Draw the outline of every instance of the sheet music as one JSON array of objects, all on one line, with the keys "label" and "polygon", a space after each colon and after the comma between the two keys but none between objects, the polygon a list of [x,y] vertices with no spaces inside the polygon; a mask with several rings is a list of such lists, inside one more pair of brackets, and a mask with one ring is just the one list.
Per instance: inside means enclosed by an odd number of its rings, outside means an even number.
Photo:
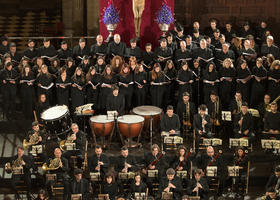
[{"label": "sheet music", "polygon": [[52,57],[46,56],[41,56],[41,58],[45,58],[53,60],[54,59],[59,55],[56,55]]},{"label": "sheet music", "polygon": [[98,82],[95,86],[91,81],[87,84],[92,85],[92,87],[96,87],[101,84],[99,83]]},{"label": "sheet music", "polygon": [[142,87],[143,85],[142,86],[139,82],[135,81],[134,81],[138,86]]},{"label": "sheet music", "polygon": [[177,61],[181,62],[182,61],[189,61],[193,59],[191,58],[187,58],[183,59],[178,59]]},{"label": "sheet music", "polygon": [[56,83],[56,86],[66,86],[71,85],[71,83]]},{"label": "sheet music", "polygon": [[213,57],[209,59],[205,59],[201,57],[197,57],[200,59],[206,62],[209,62],[213,60],[215,58]]},{"label": "sheet music", "polygon": [[40,87],[46,90],[48,90],[55,84],[53,83],[52,83],[48,86],[43,86],[41,85]]},{"label": "sheet music", "polygon": [[22,83],[32,83],[36,80],[34,79],[32,80],[21,80]]},{"label": "sheet music", "polygon": [[231,114],[231,112],[229,111],[222,111],[222,120],[225,121],[232,121]]}]

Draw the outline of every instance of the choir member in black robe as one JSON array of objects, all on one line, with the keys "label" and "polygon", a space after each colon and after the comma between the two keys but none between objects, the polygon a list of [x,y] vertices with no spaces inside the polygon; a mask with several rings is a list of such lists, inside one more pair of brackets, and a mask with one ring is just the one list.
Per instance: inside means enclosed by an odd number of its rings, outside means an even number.
[{"label": "choir member in black robe", "polygon": [[198,107],[202,101],[201,98],[202,100],[203,95],[201,95],[202,93],[202,87],[203,85],[201,77],[202,77],[202,71],[201,67],[199,63],[199,60],[195,59],[193,62],[193,73],[194,81],[192,85],[192,94],[189,94],[192,96],[192,100],[195,104],[195,107]]},{"label": "choir member in black robe", "polygon": [[147,189],[148,189],[146,184],[143,181],[141,177],[141,175],[138,171],[135,175],[134,179],[135,180],[131,183],[129,191],[128,198],[130,197],[135,198],[135,193],[146,193]]},{"label": "choir member in black robe", "polygon": [[194,172],[194,178],[190,180],[187,186],[187,191],[188,195],[197,196],[199,196],[201,200],[208,200],[209,187],[206,179],[202,176],[202,172],[200,169],[196,169]]},{"label": "choir member in black robe", "polygon": [[264,19],[262,19],[259,24],[256,28],[256,38],[258,41],[258,43],[261,43],[262,42],[262,38],[265,36],[265,32],[270,29],[268,28],[267,23]]},{"label": "choir member in black robe", "polygon": [[84,178],[82,178],[83,171],[82,170],[77,168],[77,169],[74,170],[74,176],[75,176],[73,180],[71,181],[70,186],[70,193],[71,195],[76,194],[82,194],[82,199],[80,200],[86,200],[90,198],[89,185],[88,180]]},{"label": "choir member in black robe", "polygon": [[255,41],[254,36],[250,35],[248,35],[247,38],[249,40],[250,44],[250,48],[254,50],[258,56],[259,54],[260,56],[260,50],[259,46]]},{"label": "choir member in black robe", "polygon": [[182,63],[182,62],[186,62],[191,63],[192,56],[191,51],[186,49],[186,42],[182,40],[181,42],[180,40],[180,49],[177,49],[175,52],[174,56],[176,67],[176,69],[179,69]]},{"label": "choir member in black robe", "polygon": [[35,48],[35,43],[34,41],[30,39],[29,41],[28,39],[28,47],[24,50],[23,55],[25,57],[29,60],[30,63],[28,63],[32,66],[33,66],[37,56],[38,56],[38,50],[39,49]]},{"label": "choir member in black robe", "polygon": [[206,105],[202,104],[199,108],[199,113],[195,115],[194,114],[193,124],[193,128],[195,132],[196,136],[196,147],[197,149],[200,141],[200,139],[201,137],[206,138],[211,138],[212,136],[211,130],[212,126],[212,124],[210,120],[210,116],[205,113],[207,108]]},{"label": "choir member in black robe", "polygon": [[116,75],[120,73],[122,65],[123,65],[123,61],[122,57],[118,56],[114,56],[111,62],[111,65],[113,73]]},{"label": "choir member in black robe", "polygon": [[163,134],[170,136],[180,136],[180,122],[179,118],[177,114],[174,114],[174,111],[173,106],[169,105],[166,110],[167,110],[166,112],[161,119],[160,123],[161,133],[162,131],[162,135],[164,138]]},{"label": "choir member in black robe", "polygon": [[1,39],[0,50],[0,54],[3,55],[9,51],[8,38],[6,36],[2,36]]},{"label": "choir member in black robe", "polygon": [[277,98],[280,94],[280,62],[279,60],[275,60],[272,64],[269,70],[268,75],[268,81],[269,79],[268,88],[268,92],[273,100]]},{"label": "choir member in black robe", "polygon": [[165,107],[168,105],[173,105],[175,101],[175,80],[177,76],[177,70],[176,70],[172,60],[168,60],[165,67],[163,72],[167,82],[165,90],[163,105]]},{"label": "choir member in black robe", "polygon": [[95,148],[95,154],[90,157],[89,158],[89,163],[88,165],[90,172],[100,172],[101,179],[104,179],[104,177],[107,172],[109,165],[110,162],[107,156],[104,154],[102,149],[100,145],[96,145]]},{"label": "choir member in black robe", "polygon": [[228,110],[229,109],[229,105],[231,101],[233,94],[234,87],[233,83],[234,77],[235,79],[236,72],[235,68],[234,68],[232,60],[229,58],[228,58],[223,61],[222,67],[219,71],[220,82],[219,95],[220,99],[221,97],[222,109]]},{"label": "choir member in black robe", "polygon": [[101,56],[105,58],[107,50],[107,45],[103,43],[103,36],[101,35],[97,35],[96,38],[96,44],[93,44],[91,47],[90,52],[93,59],[93,64],[96,64],[97,59],[100,55]]},{"label": "choir member in black robe", "polygon": [[61,66],[64,66],[66,63],[67,58],[72,57],[72,49],[68,48],[68,45],[66,41],[62,41],[61,44],[60,48],[61,47],[57,52],[57,55],[59,56],[57,56],[60,61]]},{"label": "choir member in black robe", "polygon": [[72,84],[71,91],[72,109],[72,111],[75,111],[76,107],[78,107],[82,105],[84,105],[84,88],[86,81],[85,83],[85,78],[81,68],[79,67],[77,67],[74,74],[71,79]]},{"label": "choir member in black robe", "polygon": [[181,144],[178,148],[178,151],[176,156],[174,156],[174,157],[170,163],[173,169],[175,169],[176,173],[178,171],[187,171],[188,175],[188,177],[190,177],[191,171],[191,152],[187,152],[187,148],[182,145]]},{"label": "choir member in black robe", "polygon": [[236,61],[241,55],[243,53],[241,52],[242,46],[242,39],[238,37],[235,34],[232,39],[230,49],[234,52],[235,58]]},{"label": "choir member in black robe", "polygon": [[275,167],[274,173],[270,176],[268,181],[265,186],[266,190],[269,188],[275,188],[275,187],[280,180],[279,181],[280,177],[280,165],[279,165]]},{"label": "choir member in black robe", "polygon": [[241,49],[241,56],[242,54],[241,58],[245,59],[250,70],[251,69],[252,69],[255,64],[255,60],[257,56],[257,54],[254,49],[251,48],[251,44],[249,40],[246,39],[244,42],[244,48]]},{"label": "choir member in black robe", "polygon": [[260,58],[258,58],[256,62],[256,66],[252,69],[252,73],[253,79],[252,78],[251,96],[251,102],[250,104],[252,108],[257,108],[260,103],[261,103],[266,90],[266,83],[267,75],[267,71],[262,64],[263,62],[264,61]]},{"label": "choir member in black robe", "polygon": [[[192,33],[192,37],[193,45],[196,46],[198,45],[196,44],[199,44],[201,39],[203,39],[203,37],[200,33],[198,29],[193,29]],[[192,49],[194,48],[189,48]]]},{"label": "choir member in black robe", "polygon": [[50,107],[49,102],[47,100],[46,94],[40,94],[42,95],[38,96],[38,101],[35,106],[36,115],[37,119],[40,123],[42,122],[41,118],[41,114]]},{"label": "choir member in black robe", "polygon": [[87,88],[87,103],[93,103],[95,108],[97,108],[99,92],[100,88],[101,80],[101,74],[99,74],[96,72],[96,68],[92,66],[89,70],[86,76]]},{"label": "choir member in black robe", "polygon": [[50,39],[48,38],[44,38],[43,42],[43,46],[41,46],[38,50],[38,56],[43,58],[44,59],[44,63],[48,66],[50,65],[50,61],[56,56],[56,50],[54,46],[52,44],[51,46]]},{"label": "choir member in black robe", "polygon": [[[19,160],[19,164],[23,169],[23,174],[12,174],[11,182],[11,186],[16,197],[16,199],[20,199],[16,185],[21,181],[19,180],[23,180],[25,185],[27,186],[27,199],[30,200],[32,199],[30,195],[31,189],[31,176],[30,169],[32,165],[32,161],[30,157],[26,155],[24,155],[24,148],[19,146],[17,148],[17,155],[13,156],[10,160],[11,166],[17,159]],[[17,167],[19,167],[18,165]]]},{"label": "choir member in black robe", "polygon": [[244,101],[249,102],[250,98],[250,79],[252,78],[250,69],[249,69],[246,61],[241,59],[240,64],[237,69],[237,73],[236,78],[237,85],[236,90],[240,91],[242,95]]},{"label": "choir member in black robe", "polygon": [[235,137],[237,138],[241,138],[243,137],[248,138],[250,143],[251,143],[254,138],[253,127],[253,119],[251,114],[248,110],[248,104],[245,102],[242,103],[241,112],[237,114],[234,120],[234,129]]},{"label": "choir member in black robe", "polygon": [[[182,126],[188,126],[188,128],[191,128],[191,124],[193,120],[193,117],[196,112],[195,108],[195,104],[192,102],[190,102],[190,94],[187,92],[186,91],[183,95],[182,100],[179,99],[177,106],[177,108],[176,112],[178,115],[181,122]],[[190,124],[187,124],[189,120]]]},{"label": "choir member in black robe", "polygon": [[14,118],[15,116],[16,101],[15,103],[16,98],[17,86],[18,76],[19,76],[15,69],[14,70],[11,62],[9,62],[5,64],[5,68],[2,70],[0,79],[2,83],[3,103],[4,101],[3,108],[4,118]]},{"label": "choir member in black robe", "polygon": [[244,22],[243,26],[238,35],[243,38],[245,38],[249,35],[254,35],[254,31],[252,30],[248,21],[247,21],[245,22]]},{"label": "choir member in black robe", "polygon": [[280,56],[280,52],[278,47],[274,44],[274,38],[272,36],[268,36],[266,39],[266,44],[263,44],[261,48],[261,55],[267,57],[268,54],[272,54],[273,55],[275,59],[279,59]]},{"label": "choir member in black robe", "polygon": [[[180,42],[185,40],[186,36],[184,34],[184,28],[180,25],[181,26],[177,26],[176,31],[175,35],[174,33],[173,36],[173,40],[177,42],[176,43],[178,44],[179,47]],[[170,33],[172,33],[171,30]]]},{"label": "choir member in black robe", "polygon": [[212,19],[209,20],[209,25],[211,26],[206,27],[204,31],[204,34],[210,37],[212,37],[214,32],[217,28],[217,20],[212,18]]},{"label": "choir member in black robe", "polygon": [[47,100],[48,101],[50,105],[52,105],[54,100],[53,98],[53,94],[52,90],[54,83],[54,76],[48,72],[48,68],[46,65],[42,65],[41,70],[41,71],[37,76],[36,83],[37,81],[37,96],[39,96],[42,94],[46,94]]},{"label": "choir member in black robe", "polygon": [[67,71],[65,67],[61,67],[60,70],[59,75],[56,80],[56,90],[57,104],[60,105],[65,105],[69,107],[69,100],[70,94],[71,80],[69,76],[67,75]]},{"label": "choir member in black robe", "polygon": [[134,157],[131,155],[129,155],[128,147],[124,146],[121,149],[121,155],[118,156],[116,162],[116,166],[115,164],[116,170],[117,172],[121,172],[125,173],[129,172],[134,171],[135,166],[136,162]]},{"label": "choir member in black robe", "polygon": [[90,63],[89,56],[85,55],[86,56],[83,56],[81,63],[79,66],[82,70],[84,74],[88,74],[86,73],[88,72],[91,65]]},{"label": "choir member in black robe", "polygon": [[279,135],[280,131],[280,114],[277,110],[277,103],[273,102],[272,104],[271,102],[271,112],[266,112],[264,119],[264,130],[269,132],[269,134],[273,134],[273,136],[275,136],[278,140],[280,137]]},{"label": "choir member in black robe", "polygon": [[60,63],[59,59],[57,58],[53,59],[53,61],[52,59],[51,64],[48,69],[49,73],[55,76],[58,76],[59,75]]},{"label": "choir member in black robe", "polygon": [[233,24],[229,21],[227,21],[225,25],[225,30],[223,32],[224,36],[225,34],[226,42],[231,43],[233,35],[234,34],[236,34],[235,30],[233,30],[232,25]]},{"label": "choir member in black robe", "polygon": [[140,47],[137,46],[137,42],[136,39],[131,39],[130,42],[130,47],[128,48],[126,48],[125,53],[125,57],[129,58],[133,56],[134,58],[135,56],[137,60],[140,60],[141,58],[141,53],[142,55]]},{"label": "choir member in black robe", "polygon": [[79,65],[82,59],[85,55],[88,56],[90,55],[90,49],[86,44],[86,42],[84,38],[80,38],[79,40],[79,44],[75,46],[74,45],[73,52],[73,57],[75,61],[75,64],[78,65]]},{"label": "choir member in black robe", "polygon": [[114,37],[114,41],[110,42],[107,49],[107,54],[108,58],[111,58],[117,55],[121,56],[122,58],[125,54],[126,46],[124,42],[121,42],[121,38],[119,34],[115,34]]},{"label": "choir member in black robe", "polygon": [[210,62],[213,57],[213,51],[209,48],[207,46],[206,40],[204,39],[203,38],[200,42],[200,47],[193,49],[193,57],[194,59],[198,59],[199,61],[199,63],[203,70],[204,69],[205,69],[207,64]]},{"label": "choir member in black robe", "polygon": [[102,72],[101,82],[101,86],[99,98],[99,104],[101,112],[106,110],[106,106],[107,100],[108,95],[112,93],[112,86],[116,84],[116,80],[115,76],[112,72],[112,69],[108,64],[105,68],[103,74]]},{"label": "choir member in black robe", "polygon": [[69,57],[68,57],[66,61],[66,66],[65,64],[67,75],[67,76],[72,77],[74,75],[76,68],[73,58]]},{"label": "choir member in black robe", "polygon": [[160,45],[157,49],[156,47],[155,53],[155,57],[156,61],[160,63],[160,64],[163,69],[165,65],[167,60],[172,59],[173,54],[172,49],[170,49],[167,45],[167,40],[164,38],[160,40]]},{"label": "choir member in black robe", "polygon": [[108,94],[106,104],[106,111],[117,111],[117,116],[120,116],[124,114],[125,110],[125,99],[123,95],[121,94],[119,94],[119,88],[116,86],[114,86],[113,85],[111,94]]},{"label": "choir member in black robe", "polygon": [[218,47],[220,43],[219,39],[220,37],[220,30],[219,29],[215,29],[213,35],[208,37],[212,38],[211,39],[211,45],[215,46],[214,47],[214,49],[218,48]]},{"label": "choir member in black robe", "polygon": [[153,70],[149,73],[149,77],[150,83],[151,84],[150,91],[152,98],[152,104],[153,106],[162,107],[163,105],[163,95],[165,91],[165,83],[166,85],[165,77],[162,72],[161,69],[161,67],[159,63],[155,63],[154,66]]},{"label": "choir member in black robe", "polygon": [[187,35],[185,40],[186,42],[186,49],[191,51],[191,52],[198,47],[199,43],[193,42],[192,40],[192,36],[188,35]]},{"label": "choir member in black robe", "polygon": [[35,64],[32,69],[32,70],[34,74],[36,78],[41,71],[41,69],[44,64],[44,62],[42,58],[40,57],[38,57],[35,62]]},{"label": "choir member in black robe", "polygon": [[167,33],[167,47],[168,47],[173,51],[171,52],[175,52],[177,48],[177,44],[175,40],[173,40],[173,35],[171,33]]},{"label": "choir member in black robe", "polygon": [[145,105],[147,89],[146,83],[147,85],[147,74],[144,70],[144,66],[142,64],[137,66],[134,72],[134,89],[136,97],[136,106],[140,106]]},{"label": "choir member in black robe", "polygon": [[233,61],[235,60],[235,56],[233,51],[229,49],[229,45],[228,43],[224,43],[223,45],[222,43],[222,50],[217,52],[216,55],[216,66],[219,68],[216,70],[220,71],[222,69],[224,60],[228,58],[232,60]]},{"label": "choir member in black robe", "polygon": [[109,199],[116,199],[121,193],[121,189],[118,183],[116,181],[115,183],[115,178],[113,174],[109,173],[107,175],[106,173],[105,179],[105,183],[102,184],[101,193],[103,194],[107,194],[109,195]]},{"label": "choir member in black robe", "polygon": [[192,89],[191,85],[194,81],[194,75],[192,71],[189,67],[187,62],[183,62],[181,68],[178,72],[177,79],[177,81],[179,85],[178,99],[182,99],[182,94],[185,92],[189,92],[187,93],[192,94]]},{"label": "choir member in black robe", "polygon": [[216,67],[214,63],[212,62],[211,61],[203,72],[203,85],[204,103],[208,104],[207,103],[209,102],[210,94],[213,90],[216,94],[218,90],[218,83],[217,83],[219,80],[218,72],[216,71]]},{"label": "choir member in black robe", "polygon": [[21,61],[22,56],[17,50],[16,44],[13,42],[10,44],[9,51],[8,53],[10,54],[13,66],[15,67],[19,65],[20,59]]},{"label": "choir member in black robe", "polygon": [[141,55],[142,61],[143,66],[144,64],[145,70],[146,71],[151,71],[153,69],[153,65],[155,60],[155,55],[153,51],[152,53],[152,44],[150,43],[146,43],[145,47],[145,51],[142,51],[142,57]]},{"label": "choir member in black robe", "polygon": [[182,184],[180,178],[177,176],[176,175],[175,170],[171,168],[169,168],[168,170],[167,168],[166,174],[167,176],[161,178],[160,183],[159,192],[159,196],[161,197],[163,192],[172,192],[172,199],[179,200],[181,200],[182,192]]},{"label": "choir member in black robe", "polygon": [[124,96],[125,100],[125,111],[128,112],[132,107],[131,108],[132,102],[132,98],[134,87],[133,75],[130,70],[129,66],[125,63],[124,63],[119,74],[117,76],[120,93],[120,94]]},{"label": "choir member in black robe", "polygon": [[101,75],[104,71],[106,65],[105,60],[103,56],[98,56],[96,60],[97,60],[95,65],[96,73],[100,74]]},{"label": "choir member in black robe", "polygon": [[35,96],[34,86],[35,78],[34,74],[31,70],[30,66],[28,65],[24,67],[22,72],[21,75],[20,81],[21,87],[20,87],[22,102],[22,110],[24,115],[26,119],[32,119],[33,113],[33,107]]}]

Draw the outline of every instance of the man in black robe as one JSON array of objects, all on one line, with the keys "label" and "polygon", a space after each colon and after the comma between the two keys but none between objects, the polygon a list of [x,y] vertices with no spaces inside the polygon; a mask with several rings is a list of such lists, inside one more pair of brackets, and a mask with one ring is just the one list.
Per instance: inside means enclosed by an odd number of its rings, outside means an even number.
[{"label": "man in black robe", "polygon": [[150,43],[146,43],[145,47],[145,51],[142,51],[141,59],[142,57],[142,62],[146,71],[151,71],[153,69],[153,65],[155,60],[155,55],[153,51],[152,53],[152,44]]},{"label": "man in black robe", "polygon": [[51,46],[50,39],[48,38],[44,38],[43,42],[43,46],[41,46],[38,50],[38,56],[44,58],[44,61],[47,66],[50,66],[50,62],[53,60],[56,55],[56,50],[54,46],[52,44]]},{"label": "man in black robe", "polygon": [[89,185],[88,180],[84,178],[82,178],[83,171],[80,169],[75,169],[74,172],[74,178],[71,182],[70,187],[70,193],[71,195],[76,194],[82,194],[82,199],[80,200],[88,200],[90,198]]},{"label": "man in black robe", "polygon": [[228,43],[224,43],[223,45],[222,43],[222,50],[217,52],[216,55],[216,61],[215,63],[218,68],[218,70],[221,69],[223,62],[226,58],[230,58],[233,62],[235,58],[234,52],[231,50],[229,48],[230,45]]},{"label": "man in black robe", "polygon": [[266,43],[267,44],[263,44],[261,48],[261,56],[265,57],[269,54],[272,54],[273,55],[275,59],[279,59],[280,57],[280,52],[278,47],[274,44],[274,40],[273,36],[267,36]]},{"label": "man in black robe", "polygon": [[214,32],[218,27],[217,26],[217,20],[212,18],[211,20],[210,18],[209,24],[210,22],[210,26],[205,28],[204,33],[206,35],[210,37],[212,37]]},{"label": "man in black robe", "polygon": [[140,47],[137,46],[137,42],[136,39],[131,39],[130,42],[130,48],[126,48],[125,54],[125,58],[126,56],[128,59],[132,57],[135,57],[137,61],[140,61],[141,57],[141,51]]},{"label": "man in black robe", "polygon": [[57,54],[58,52],[58,57],[61,63],[60,62],[60,66],[64,66],[62,65],[66,64],[66,62],[67,58],[72,57],[72,49],[68,48],[68,45],[66,41],[62,41],[61,43],[61,47],[58,51]]},{"label": "man in black robe", "polygon": [[73,57],[75,60],[76,65],[79,65],[80,64],[82,59],[85,55],[88,56],[90,55],[90,49],[86,44],[86,42],[84,38],[80,38],[79,40],[79,44],[74,47],[73,50]]},{"label": "man in black robe", "polygon": [[166,61],[172,59],[173,54],[172,49],[170,49],[167,45],[167,40],[164,38],[163,37],[160,41],[160,47],[158,47],[155,51],[155,57],[157,58],[155,58],[160,64],[163,70],[164,66],[165,68]]},{"label": "man in black robe", "polygon": [[121,42],[121,38],[119,34],[115,34],[114,37],[114,41],[110,42],[107,49],[107,55],[109,59],[110,57],[110,59],[117,55],[121,56],[122,58],[125,54],[126,46],[124,42]]},{"label": "man in black robe", "polygon": [[202,172],[200,169],[196,169],[194,172],[194,178],[189,181],[187,187],[187,191],[188,195],[197,196],[199,196],[201,200],[208,200],[209,187],[207,181],[203,176],[202,178]]},{"label": "man in black robe", "polygon": [[200,42],[200,47],[193,49],[193,59],[198,59],[199,61],[199,63],[203,70],[204,69],[205,69],[207,64],[212,60],[208,60],[213,58],[213,51],[209,48],[207,47],[207,43],[205,39],[202,39]]},{"label": "man in black robe", "polygon": [[197,47],[199,43],[197,43],[194,41],[192,41],[192,36],[188,35],[187,35],[185,39],[186,43],[186,49],[190,50],[192,52],[196,47],[197,49]]},{"label": "man in black robe", "polygon": [[236,34],[235,30],[232,29],[232,23],[228,21],[227,21],[225,25],[225,29],[223,33],[225,35],[226,41],[226,42],[231,43],[232,39],[234,34]]},{"label": "man in black robe", "polygon": [[97,59],[100,55],[101,56],[105,58],[107,50],[107,45],[103,43],[103,36],[101,35],[97,35],[96,40],[96,44],[93,44],[91,47],[90,52],[93,59],[93,64],[96,64]]},{"label": "man in black robe", "polygon": [[264,119],[264,130],[266,130],[267,131],[278,139],[280,139],[280,112],[277,111],[277,104],[278,103],[274,102],[270,104],[271,106],[271,112],[266,112]]},{"label": "man in black robe", "polygon": [[117,116],[120,116],[124,114],[125,104],[125,99],[123,95],[121,94],[119,94],[119,88],[116,86],[112,88],[112,93],[108,95],[106,105],[106,110],[109,111],[117,111]]},{"label": "man in black robe", "polygon": [[182,40],[180,42],[180,49],[178,49],[175,51],[174,60],[175,58],[176,69],[179,69],[181,66],[182,62],[188,62],[188,64],[190,64],[192,59],[192,56],[191,51],[186,48],[186,42]]},{"label": "man in black robe", "polygon": [[34,62],[38,55],[38,50],[39,49],[35,48],[35,42],[33,40],[29,40],[28,42],[28,46],[24,51],[23,55],[26,57],[27,57],[27,58],[32,65],[33,67],[33,62]]},{"label": "man in black robe", "polygon": [[200,33],[198,29],[193,29],[192,36],[192,42],[196,44],[199,44],[201,39],[203,39],[203,37]]}]

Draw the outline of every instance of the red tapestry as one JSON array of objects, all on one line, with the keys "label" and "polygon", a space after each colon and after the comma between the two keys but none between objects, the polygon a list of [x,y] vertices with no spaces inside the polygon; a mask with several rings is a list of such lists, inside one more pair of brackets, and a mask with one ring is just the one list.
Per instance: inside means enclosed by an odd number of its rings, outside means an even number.
[{"label": "red tapestry", "polygon": [[[158,39],[162,33],[160,30],[156,21],[157,12],[162,5],[165,0],[146,0],[145,7],[144,11],[142,15],[141,30],[140,34],[141,40],[141,47],[143,48],[146,43],[152,43],[153,47],[158,46]],[[117,27],[114,33],[119,33],[121,36],[121,40],[125,42],[128,46],[130,39],[135,37],[134,18],[132,8],[132,0],[113,0],[113,4],[119,13],[120,18],[120,22]],[[109,34],[104,24],[101,20],[105,9],[108,5],[109,0],[100,0],[100,34],[102,34],[105,40]],[[174,0],[166,0],[167,4],[171,9],[174,14]],[[169,29],[173,28],[173,24],[172,24]]]}]

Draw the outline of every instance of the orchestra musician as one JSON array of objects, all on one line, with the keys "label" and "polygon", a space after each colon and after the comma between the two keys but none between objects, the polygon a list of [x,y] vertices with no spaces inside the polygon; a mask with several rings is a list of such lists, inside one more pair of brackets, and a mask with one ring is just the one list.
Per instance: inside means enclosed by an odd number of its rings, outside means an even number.
[{"label": "orchestra musician", "polygon": [[280,112],[277,111],[277,103],[273,102],[269,105],[271,105],[271,112],[266,112],[264,119],[264,130],[270,132],[268,133],[273,134],[278,140],[280,137],[279,135],[280,131]]},{"label": "orchestra musician", "polygon": [[241,108],[243,100],[242,99],[242,95],[240,91],[238,89],[235,93],[235,97],[231,102],[229,106],[231,112],[234,117],[239,113],[241,112]]},{"label": "orchestra musician", "polygon": [[248,106],[247,102],[243,102],[241,108],[241,112],[237,114],[236,118],[234,120],[234,130],[235,136],[236,138],[240,138],[244,137],[249,139],[249,140],[251,143],[254,138],[253,127],[253,120],[252,116],[250,112],[248,112]]},{"label": "orchestra musician", "polygon": [[172,192],[172,199],[179,200],[181,199],[182,191],[182,184],[180,178],[177,176],[176,175],[175,170],[172,168],[170,168],[166,170],[166,176],[162,177],[160,181],[159,195],[161,196],[163,192],[167,192],[168,193]]},{"label": "orchestra musician", "polygon": [[88,180],[84,178],[82,178],[83,171],[80,169],[78,168],[74,170],[74,176],[75,176],[73,180],[71,181],[70,186],[70,193],[71,195],[76,194],[81,194],[82,196],[81,200],[88,200],[90,198],[89,185]]},{"label": "orchestra musician", "polygon": [[121,94],[119,94],[119,88],[118,86],[114,86],[113,85],[111,94],[108,95],[106,103],[106,110],[109,111],[115,111],[117,112],[117,116],[122,116],[124,114],[125,110],[125,99],[123,95]]},{"label": "orchestra musician", "polygon": [[167,108],[166,114],[164,114],[160,122],[160,124],[162,135],[163,137],[163,133],[167,136],[179,136],[180,134],[180,121],[178,115],[174,113],[174,111],[173,106],[169,105]]},{"label": "orchestra musician", "polygon": [[172,168],[175,169],[176,173],[178,171],[187,171],[188,173],[188,177],[190,177],[191,161],[191,149],[188,153],[186,147],[182,145],[181,144],[178,148],[177,155],[175,156],[174,157],[171,163]]},{"label": "orchestra musician", "polygon": [[16,188],[20,180],[23,180],[25,185],[27,186],[27,199],[30,200],[31,200],[31,193],[30,195],[31,189],[31,176],[30,169],[32,166],[32,161],[30,157],[26,155],[24,155],[24,148],[20,146],[18,146],[17,149],[17,155],[13,156],[10,160],[10,164],[12,172],[11,185],[12,189],[15,194],[16,199],[21,199]]},{"label": "orchestra musician", "polygon": [[274,189],[276,188],[271,187],[267,189],[266,192],[266,196],[265,194],[264,198],[261,199],[265,200],[280,200],[279,192]]},{"label": "orchestra musician", "polygon": [[208,200],[209,187],[207,181],[203,176],[202,174],[202,170],[201,169],[197,169],[195,170],[194,171],[194,178],[190,180],[187,187],[187,191],[188,195],[196,196],[200,197],[201,200]]},{"label": "orchestra musician", "polygon": [[122,188],[121,184],[118,184],[115,180],[115,176],[113,174],[109,173],[108,172],[105,176],[105,179],[103,184],[102,185],[102,190],[101,188],[102,194],[107,194],[109,195],[109,199],[115,199],[120,195],[122,194]]},{"label": "orchestra musician", "polygon": [[38,193],[37,198],[34,200],[49,200],[48,194],[46,190],[42,189],[40,189]]},{"label": "orchestra musician", "polygon": [[133,171],[136,163],[135,158],[131,155],[129,155],[128,147],[124,146],[121,148],[121,154],[122,155],[118,156],[116,163],[116,171],[119,172],[127,173],[128,172]]},{"label": "orchestra musician", "polygon": [[134,179],[134,180],[130,186],[128,198],[129,197],[135,198],[135,193],[146,193],[147,189],[147,185],[145,183],[142,179],[141,174],[140,172],[136,172]]},{"label": "orchestra musician", "polygon": [[267,190],[272,187],[273,188],[276,190],[279,190],[280,182],[280,165],[278,165],[277,167],[276,165],[274,172],[269,178],[268,182],[267,182],[265,187],[266,189]]}]

